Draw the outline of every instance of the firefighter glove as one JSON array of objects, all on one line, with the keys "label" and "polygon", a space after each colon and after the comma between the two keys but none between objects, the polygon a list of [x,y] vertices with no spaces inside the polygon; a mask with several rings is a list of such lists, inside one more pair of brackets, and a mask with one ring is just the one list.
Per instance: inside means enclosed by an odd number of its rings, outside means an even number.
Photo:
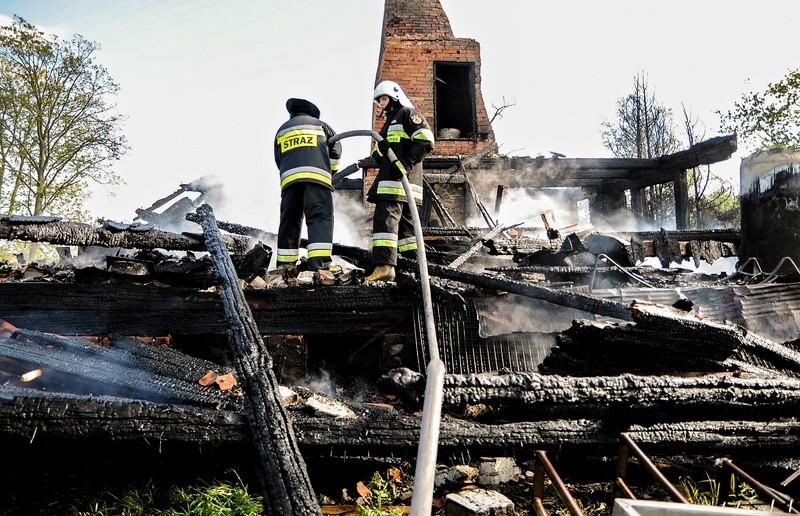
[{"label": "firefighter glove", "polygon": [[402,178],[403,174],[401,167],[403,167],[407,174],[410,169],[403,161],[399,160],[393,162],[391,168],[392,174],[392,178],[396,180],[400,180]]},{"label": "firefighter glove", "polygon": [[389,142],[384,139],[376,143],[379,150],[382,156],[387,156],[390,146]]}]

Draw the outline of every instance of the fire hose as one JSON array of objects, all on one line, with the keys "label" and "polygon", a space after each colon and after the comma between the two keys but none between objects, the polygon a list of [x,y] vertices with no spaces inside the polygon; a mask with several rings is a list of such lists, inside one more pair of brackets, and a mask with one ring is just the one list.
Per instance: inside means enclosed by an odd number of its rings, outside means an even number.
[{"label": "fire hose", "polygon": [[[415,516],[431,515],[441,415],[445,366],[439,355],[431,297],[429,276],[421,223],[405,168],[390,147],[387,154],[392,164],[400,170],[402,183],[412,218],[417,246],[417,255],[426,327],[426,336],[430,359],[426,369],[426,383],[420,432],[420,439],[417,453],[411,510],[410,515]],[[377,142],[384,140],[379,133],[369,130],[354,130],[337,134],[329,139],[329,143],[353,136],[370,136]]]}]

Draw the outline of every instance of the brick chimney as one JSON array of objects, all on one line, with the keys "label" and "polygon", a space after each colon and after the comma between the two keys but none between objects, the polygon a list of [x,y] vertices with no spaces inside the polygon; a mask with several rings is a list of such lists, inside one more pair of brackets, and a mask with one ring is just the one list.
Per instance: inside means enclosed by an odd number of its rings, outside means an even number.
[{"label": "brick chimney", "polygon": [[[484,104],[481,92],[480,59],[480,46],[475,40],[454,37],[449,20],[438,0],[385,0],[383,32],[376,81],[391,80],[399,83],[414,104],[428,119],[436,138],[436,147],[430,156],[449,156],[473,154],[495,143],[495,138]],[[373,128],[378,131],[384,122],[377,118],[373,120]]]}]

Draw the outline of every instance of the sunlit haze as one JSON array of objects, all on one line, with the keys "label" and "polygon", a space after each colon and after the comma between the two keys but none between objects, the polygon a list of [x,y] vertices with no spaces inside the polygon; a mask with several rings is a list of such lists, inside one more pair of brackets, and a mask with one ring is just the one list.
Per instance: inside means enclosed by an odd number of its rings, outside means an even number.
[{"label": "sunlit haze", "polygon": [[[122,88],[115,102],[127,119],[124,129],[132,150],[114,168],[125,182],[112,198],[100,187],[86,205],[94,216],[121,221],[133,220],[137,208],[146,207],[185,183],[202,176],[216,176],[225,188],[226,205],[214,208],[219,219],[276,231],[278,216],[278,176],[272,153],[274,132],[287,117],[284,105],[288,97],[307,97],[320,107],[323,119],[338,131],[371,128],[371,100],[379,54],[384,2],[377,0],[340,0],[332,2],[172,0],[160,1],[83,0],[79,2],[36,0],[0,0],[0,16],[18,15],[41,28],[66,36],[77,33],[103,47],[95,58]],[[573,158],[610,157],[600,138],[601,123],[614,118],[617,100],[632,91],[634,76],[643,72],[656,99],[673,111],[677,133],[681,135],[682,105],[705,124],[706,138],[720,135],[718,111],[728,111],[744,92],[761,90],[797,67],[796,21],[800,19],[800,3],[795,0],[751,2],[718,0],[654,2],[628,1],[564,1],[560,2],[441,0],[456,37],[473,38],[481,44],[481,89],[490,116],[495,105],[512,104],[493,125],[502,154],[549,157],[551,150]],[[343,167],[368,154],[369,139],[344,139]],[[732,159],[712,167],[717,173],[738,179],[739,161],[751,151],[742,147]]]}]

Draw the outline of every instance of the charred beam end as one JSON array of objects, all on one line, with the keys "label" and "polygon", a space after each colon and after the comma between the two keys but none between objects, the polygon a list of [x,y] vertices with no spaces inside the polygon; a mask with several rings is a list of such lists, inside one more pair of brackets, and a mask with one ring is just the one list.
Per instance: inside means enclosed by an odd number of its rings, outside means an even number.
[{"label": "charred beam end", "polygon": [[[149,249],[160,248],[172,250],[206,251],[204,240],[196,235],[174,233],[152,229],[144,231],[138,230],[113,230],[101,227],[95,227],[82,223],[47,220],[43,222],[20,221],[16,218],[2,217],[0,221],[0,240],[18,240],[34,242],[45,242],[61,245],[116,247],[131,249]],[[221,240],[226,249],[235,254],[244,254],[248,247],[248,239],[238,236],[225,235]]]},{"label": "charred beam end", "polygon": [[[277,240],[277,235],[273,233],[253,227],[232,223],[220,221],[216,221],[217,227],[222,230],[232,234],[242,235],[263,240]],[[186,215],[186,220],[194,223],[201,224],[202,218],[199,214],[191,212]]]},{"label": "charred beam end", "polygon": [[676,171],[687,170],[699,166],[712,164],[729,159],[737,151],[737,139],[735,134],[711,138],[693,145],[688,149],[664,156],[658,159],[658,169],[661,171]]},{"label": "charred beam end", "polygon": [[245,298],[232,262],[222,242],[211,207],[205,204],[197,208],[209,252],[223,287],[220,293],[230,327],[229,338],[239,374],[243,381],[246,413],[261,464],[260,472],[267,514],[278,516],[287,514],[308,515],[321,513],[288,413],[283,406],[278,383],[272,369],[272,360],[261,337]]}]

